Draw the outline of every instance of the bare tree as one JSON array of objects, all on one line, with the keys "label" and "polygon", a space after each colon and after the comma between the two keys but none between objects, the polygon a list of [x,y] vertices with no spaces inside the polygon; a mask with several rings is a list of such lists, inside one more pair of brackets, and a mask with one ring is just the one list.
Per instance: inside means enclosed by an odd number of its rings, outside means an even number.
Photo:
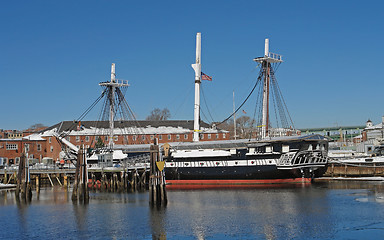
[{"label": "bare tree", "polygon": [[230,135],[231,136],[229,137],[234,139],[234,131],[233,118],[231,118],[226,121],[221,123],[216,123],[220,125],[218,127],[221,129],[228,131]]},{"label": "bare tree", "polygon": [[46,126],[45,125],[41,123],[36,123],[38,124],[34,124],[30,126],[30,129],[33,130],[37,130],[42,128],[46,128]]},{"label": "bare tree", "polygon": [[170,111],[166,108],[162,109],[156,108],[152,110],[149,116],[146,117],[146,120],[157,121],[161,121],[169,119],[171,116]]},{"label": "bare tree", "polygon": [[238,134],[240,138],[245,138],[249,137],[250,131],[251,133],[252,123],[251,118],[247,116],[240,116],[236,121],[236,127],[238,131]]}]

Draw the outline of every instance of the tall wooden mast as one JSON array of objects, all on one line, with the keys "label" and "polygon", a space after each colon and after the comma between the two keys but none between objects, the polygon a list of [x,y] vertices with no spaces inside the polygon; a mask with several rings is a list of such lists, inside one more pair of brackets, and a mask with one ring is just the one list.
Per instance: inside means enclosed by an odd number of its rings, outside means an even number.
[{"label": "tall wooden mast", "polygon": [[264,57],[255,58],[254,61],[258,62],[261,64],[263,75],[263,95],[262,104],[263,108],[262,111],[261,136],[262,138],[266,138],[269,134],[268,135],[269,119],[269,101],[270,83],[271,67],[271,63],[275,63],[282,62],[282,56],[277,54],[271,53],[269,51],[269,39],[265,39],[265,52]]},{"label": "tall wooden mast", "polygon": [[111,70],[111,78],[110,82],[103,82],[99,83],[100,86],[104,86],[108,88],[108,92],[107,94],[109,105],[109,129],[110,127],[109,136],[108,147],[113,150],[114,142],[114,128],[115,112],[117,108],[115,105],[116,105],[115,100],[115,96],[116,88],[123,87],[127,87],[129,86],[128,81],[120,81],[116,80],[115,65],[115,63],[112,63]]},{"label": "tall wooden mast", "polygon": [[195,93],[194,114],[194,124],[193,141],[195,142],[199,141],[200,124],[200,94],[201,74],[201,34],[199,31],[196,36],[196,63],[191,65],[195,72]]}]

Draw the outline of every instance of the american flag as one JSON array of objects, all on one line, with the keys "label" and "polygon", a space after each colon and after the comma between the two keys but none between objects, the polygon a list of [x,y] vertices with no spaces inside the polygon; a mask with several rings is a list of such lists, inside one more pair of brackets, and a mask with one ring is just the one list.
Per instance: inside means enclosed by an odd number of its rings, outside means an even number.
[{"label": "american flag", "polygon": [[201,80],[205,80],[212,81],[212,77],[207,75],[202,72],[201,73]]}]

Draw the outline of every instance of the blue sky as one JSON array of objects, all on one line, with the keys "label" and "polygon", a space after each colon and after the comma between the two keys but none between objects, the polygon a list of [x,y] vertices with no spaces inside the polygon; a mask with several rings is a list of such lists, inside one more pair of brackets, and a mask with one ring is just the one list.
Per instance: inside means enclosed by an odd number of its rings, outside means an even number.
[{"label": "blue sky", "polygon": [[[384,113],[383,105],[384,55],[383,1],[148,1],[36,1],[0,1],[0,69],[2,113],[0,119],[0,129],[24,129],[36,123],[42,123],[49,126],[61,121],[77,119],[96,99],[102,93],[98,82],[110,80],[110,63],[116,63],[117,79],[129,80],[130,86],[126,93],[126,99],[139,119],[144,119],[153,108],[169,108],[173,119],[193,119],[194,72],[190,65],[195,62],[195,32],[202,32],[202,68],[205,73],[214,77],[212,82],[203,81],[204,95],[214,121],[224,120],[232,112],[232,91],[236,94],[235,103],[240,104],[250,90],[257,76],[256,64],[251,60],[264,54],[264,38],[270,38],[270,51],[283,55],[284,61],[279,68],[276,75],[296,128],[363,125],[368,118],[377,124]],[[96,119],[100,109],[95,109],[86,119]],[[253,111],[253,104],[247,103],[243,109],[248,113]],[[204,103],[203,111],[207,112]]]}]

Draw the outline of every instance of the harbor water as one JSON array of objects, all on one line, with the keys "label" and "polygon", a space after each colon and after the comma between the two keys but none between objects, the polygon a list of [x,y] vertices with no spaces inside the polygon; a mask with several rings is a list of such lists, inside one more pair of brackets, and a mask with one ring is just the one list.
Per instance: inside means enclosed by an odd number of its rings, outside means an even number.
[{"label": "harbor water", "polygon": [[168,192],[168,207],[158,209],[150,207],[148,201],[148,192],[134,193],[106,193],[90,192],[90,204],[74,204],[71,200],[71,189],[67,190],[59,187],[41,189],[40,193],[33,192],[33,197],[30,203],[16,201],[14,192],[9,190],[0,190],[0,239],[384,239],[384,182],[328,182],[305,185],[273,186],[262,186],[255,188],[173,190]]}]

